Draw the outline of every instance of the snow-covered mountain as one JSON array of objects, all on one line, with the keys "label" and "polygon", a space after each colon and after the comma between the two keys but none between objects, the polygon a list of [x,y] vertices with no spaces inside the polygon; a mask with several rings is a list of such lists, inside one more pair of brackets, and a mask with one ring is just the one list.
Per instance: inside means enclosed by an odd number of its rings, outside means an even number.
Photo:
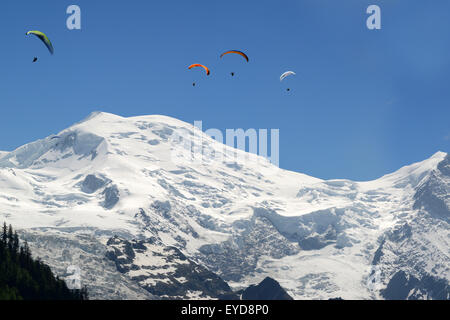
[{"label": "snow-covered mountain", "polygon": [[[396,298],[450,298],[450,244],[450,156],[441,152],[422,162],[408,166],[374,181],[324,180],[275,168],[267,160],[222,145],[189,124],[164,116],[147,116],[127,118],[105,113],[93,113],[85,120],[57,134],[0,155],[0,218],[22,230],[22,236],[30,242],[31,249],[61,275],[67,277],[74,266],[80,270],[82,283],[87,284],[92,298],[120,299],[183,298],[232,298],[233,292],[260,282],[268,276],[276,279],[294,299],[325,299],[341,297],[347,299]],[[191,145],[211,156],[189,160],[178,155],[192,152]]]}]

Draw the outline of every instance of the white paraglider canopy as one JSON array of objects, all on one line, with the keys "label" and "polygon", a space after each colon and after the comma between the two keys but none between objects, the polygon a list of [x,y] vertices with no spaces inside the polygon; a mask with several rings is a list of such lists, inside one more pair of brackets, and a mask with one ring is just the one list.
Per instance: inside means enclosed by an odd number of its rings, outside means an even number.
[{"label": "white paraglider canopy", "polygon": [[280,81],[282,81],[287,77],[292,75],[296,75],[296,73],[292,71],[287,71],[283,73],[280,77]]}]

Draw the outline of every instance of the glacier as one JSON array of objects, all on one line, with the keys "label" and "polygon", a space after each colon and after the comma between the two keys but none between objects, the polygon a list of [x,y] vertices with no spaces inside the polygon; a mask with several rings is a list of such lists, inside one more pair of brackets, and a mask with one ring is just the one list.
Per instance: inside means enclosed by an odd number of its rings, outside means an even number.
[{"label": "glacier", "polygon": [[[269,277],[277,280],[291,297],[301,299],[449,299],[450,183],[450,155],[440,151],[428,159],[402,168],[373,181],[324,180],[274,167],[265,159],[221,144],[189,124],[169,117],[157,115],[126,118],[96,111],[87,118],[56,134],[23,146],[11,152],[0,152],[0,218],[20,230],[21,237],[29,242],[32,252],[49,264],[58,275],[65,277],[70,266],[79,266],[81,282],[87,285],[92,299],[235,298],[233,294]],[[174,154],[186,152],[186,145],[171,137],[182,129],[184,139],[200,139],[196,145],[215,155],[190,161],[174,158]]]}]

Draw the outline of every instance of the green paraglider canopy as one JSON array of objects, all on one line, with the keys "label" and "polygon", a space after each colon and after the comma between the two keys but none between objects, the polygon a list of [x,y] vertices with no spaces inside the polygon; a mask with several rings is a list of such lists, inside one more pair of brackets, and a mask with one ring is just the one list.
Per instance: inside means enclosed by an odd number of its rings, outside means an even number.
[{"label": "green paraglider canopy", "polygon": [[34,35],[40,39],[46,46],[52,55],[54,53],[54,49],[52,44],[48,37],[43,33],[39,31],[29,31],[25,34],[28,35],[32,34]]}]

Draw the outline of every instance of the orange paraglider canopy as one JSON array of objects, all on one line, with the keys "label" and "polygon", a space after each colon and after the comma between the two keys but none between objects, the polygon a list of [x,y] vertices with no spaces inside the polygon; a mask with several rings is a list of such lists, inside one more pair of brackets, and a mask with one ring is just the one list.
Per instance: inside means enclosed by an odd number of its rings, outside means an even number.
[{"label": "orange paraglider canopy", "polygon": [[232,53],[240,55],[245,58],[248,63],[249,61],[249,60],[248,56],[244,53],[240,51],[236,50],[231,50],[226,52],[222,54],[221,54],[220,58],[221,58],[225,55]]},{"label": "orange paraglider canopy", "polygon": [[209,68],[201,64],[193,64],[189,66],[188,69],[191,69],[197,67],[201,67],[205,69],[207,75],[210,75],[210,71]]}]

